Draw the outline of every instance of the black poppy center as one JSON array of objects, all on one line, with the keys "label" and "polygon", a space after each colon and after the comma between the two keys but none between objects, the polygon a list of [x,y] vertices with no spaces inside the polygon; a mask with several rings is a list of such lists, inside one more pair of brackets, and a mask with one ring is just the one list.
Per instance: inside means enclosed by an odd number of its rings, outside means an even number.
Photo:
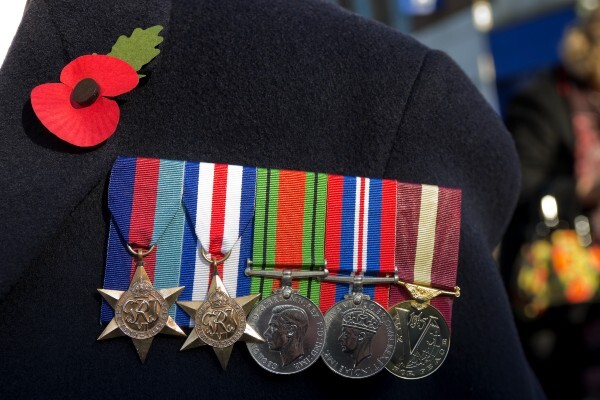
[{"label": "black poppy center", "polygon": [[87,107],[93,104],[99,96],[100,90],[98,83],[94,80],[90,78],[86,78],[77,83],[71,94],[71,102],[75,108]]}]

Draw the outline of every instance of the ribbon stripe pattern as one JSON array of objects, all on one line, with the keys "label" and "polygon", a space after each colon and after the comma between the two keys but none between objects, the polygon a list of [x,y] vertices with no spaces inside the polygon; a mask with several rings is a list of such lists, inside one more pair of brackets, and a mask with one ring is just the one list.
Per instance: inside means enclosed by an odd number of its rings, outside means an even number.
[{"label": "ribbon stripe pattern", "polygon": [[[111,213],[104,289],[127,290],[136,262],[127,249],[127,244],[142,248],[157,247],[144,259],[146,272],[156,288],[186,286],[179,300],[205,300],[212,268],[201,254],[201,249],[217,260],[230,252],[230,257],[218,268],[228,292],[237,297],[259,292],[266,297],[281,284],[278,279],[245,276],[246,261],[251,258],[254,268],[320,270],[325,264],[332,275],[398,276],[403,281],[450,290],[455,286],[459,247],[461,191],[429,185],[409,184],[388,180],[219,164],[119,157],[113,167],[109,187],[109,209]],[[322,282],[316,279],[302,279],[293,281],[293,287],[325,311],[351,291],[351,285]],[[383,285],[365,285],[363,291],[384,307],[411,297],[405,289]],[[430,301],[451,322],[452,297],[440,296]],[[173,307],[170,311],[179,325],[191,327],[194,323],[181,309]],[[112,308],[104,303],[101,310],[101,322],[109,322],[113,316]]]},{"label": "ribbon stripe pattern", "polygon": [[[231,252],[227,260],[218,266],[219,273],[229,293],[241,296],[249,294],[249,281],[244,274],[247,259],[251,257],[252,229],[254,210],[254,195],[256,183],[256,168],[219,164],[187,162],[185,168],[185,180],[183,196],[183,204],[187,217],[183,252],[181,260],[181,274],[179,285],[186,287],[178,299],[187,301],[204,300],[210,284],[211,267],[201,254],[201,248],[211,257],[218,259]],[[177,310],[176,320],[178,324],[191,327],[194,323],[183,310]]]},{"label": "ribbon stripe pattern", "polygon": [[[325,207],[327,188],[327,174],[295,171],[258,168],[257,174],[257,184],[253,255],[253,268],[270,269],[293,269],[308,270],[321,269],[324,264],[324,241]],[[312,300],[315,304],[319,303],[320,282],[312,278],[293,282],[293,288],[299,290],[300,294]],[[278,279],[259,277],[252,277],[251,294],[260,293],[264,296],[270,295],[273,290],[279,288],[280,284]]]},{"label": "ribbon stripe pattern", "polygon": [[[400,279],[404,281],[448,290],[452,290],[456,284],[456,278],[458,259],[461,207],[461,190],[425,185],[398,183],[397,188],[396,248],[397,270]],[[431,304],[439,310],[450,326],[452,310],[453,297],[441,296],[431,299]],[[391,305],[410,298],[409,293],[403,288],[392,288],[390,296]]]},{"label": "ribbon stripe pattern", "polygon": [[[145,158],[119,158],[113,168],[110,181],[108,200],[111,215],[104,285],[104,289],[126,290],[135,271],[135,260],[128,251],[126,245],[130,244],[136,247],[148,248],[155,244],[155,249],[144,259],[146,273],[157,289],[175,286],[179,276],[179,260],[181,256],[184,221],[181,203],[183,184],[184,162],[180,161],[150,159]],[[104,300],[101,312],[101,322],[106,323],[112,319],[114,311]],[[169,312],[174,315],[174,305]]]},{"label": "ribbon stripe pattern", "polygon": [[[393,276],[395,268],[395,228],[396,196],[396,181],[388,180],[330,175],[328,185],[325,253],[330,273],[344,275]],[[323,282],[321,288],[321,309],[324,313],[335,303],[344,299],[344,295],[351,292],[351,287],[346,284]],[[388,285],[369,285],[364,287],[363,291],[386,309],[388,302]]]}]

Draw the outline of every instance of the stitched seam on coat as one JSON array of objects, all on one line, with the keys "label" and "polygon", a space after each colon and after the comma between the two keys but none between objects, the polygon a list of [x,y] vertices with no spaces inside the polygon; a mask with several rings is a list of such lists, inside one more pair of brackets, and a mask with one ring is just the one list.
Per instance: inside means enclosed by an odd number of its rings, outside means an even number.
[{"label": "stitched seam on coat", "polygon": [[421,77],[425,64],[428,58],[434,51],[428,50],[426,54],[423,57],[419,66],[419,69],[411,85],[410,91],[405,104],[397,127],[395,136],[389,151],[388,155],[383,172],[382,176],[386,177],[390,162],[398,141],[399,140],[400,130],[404,122],[405,117],[410,103],[414,95],[417,83]]}]

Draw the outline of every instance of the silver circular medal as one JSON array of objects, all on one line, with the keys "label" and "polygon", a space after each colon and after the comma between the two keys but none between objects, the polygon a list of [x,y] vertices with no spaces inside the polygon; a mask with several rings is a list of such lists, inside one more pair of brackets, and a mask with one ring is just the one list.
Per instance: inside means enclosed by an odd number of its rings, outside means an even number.
[{"label": "silver circular medal", "polygon": [[296,293],[288,293],[290,298],[285,298],[281,291],[264,299],[256,305],[246,319],[265,339],[265,343],[258,343],[246,342],[251,355],[262,368],[277,374],[291,374],[299,372],[307,368],[315,362],[321,354],[324,345],[325,329],[323,315],[317,306],[307,298]]},{"label": "silver circular medal", "polygon": [[371,376],[382,370],[391,358],[394,352],[396,340],[394,328],[392,319],[385,309],[375,302],[355,295],[354,297],[337,303],[325,314],[326,338],[322,358],[328,367],[342,376],[352,378],[363,378]]},{"label": "silver circular medal", "polygon": [[439,311],[431,305],[414,307],[419,304],[411,300],[402,302],[390,307],[389,312],[393,319],[398,339],[398,344],[391,360],[386,368],[393,374],[399,377],[407,379],[417,379],[425,377],[437,370],[446,358],[450,344],[450,332],[445,320]]}]

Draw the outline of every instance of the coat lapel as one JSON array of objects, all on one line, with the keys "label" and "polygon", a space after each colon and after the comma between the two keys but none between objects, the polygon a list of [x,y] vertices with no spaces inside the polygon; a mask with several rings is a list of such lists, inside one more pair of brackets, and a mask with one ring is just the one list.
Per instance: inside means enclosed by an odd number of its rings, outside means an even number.
[{"label": "coat lapel", "polygon": [[[59,2],[33,1],[29,2],[21,25],[0,73],[0,115],[4,116],[0,129],[0,301],[5,297],[46,243],[57,231],[65,219],[95,186],[105,179],[116,156],[128,152],[130,142],[122,133],[129,131],[127,118],[122,117],[116,132],[107,142],[96,148],[84,150],[73,147],[61,141],[45,130],[33,113],[29,99],[30,92],[37,85],[48,82],[58,82],[61,70],[71,60],[81,55],[95,53],[106,54],[121,34],[129,35],[136,27],[147,27],[159,24],[165,27],[162,35],[166,37],[170,20],[171,2],[162,0],[130,0],[126,2],[106,1],[92,3],[100,10],[88,10],[90,2],[67,1]],[[147,67],[151,71],[160,68],[160,56]],[[144,96],[144,86],[133,91],[131,96]],[[100,20],[89,20],[89,15],[102,16]],[[70,22],[57,25],[56,21]],[[128,107],[124,103],[121,112]],[[137,104],[144,100],[138,97]]]}]

